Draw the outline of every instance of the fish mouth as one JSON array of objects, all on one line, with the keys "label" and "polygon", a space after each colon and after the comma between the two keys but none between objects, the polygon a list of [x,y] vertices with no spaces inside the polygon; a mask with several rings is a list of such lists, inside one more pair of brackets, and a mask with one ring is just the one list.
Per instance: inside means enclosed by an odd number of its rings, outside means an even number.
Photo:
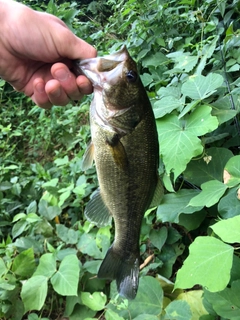
[{"label": "fish mouth", "polygon": [[89,59],[81,60],[74,60],[74,66],[73,70],[76,76],[81,75],[85,75],[92,83],[94,87],[102,88],[106,84],[111,85],[116,84],[118,80],[122,75],[124,63],[128,60],[129,56],[126,46],[125,45],[118,51],[113,54],[107,55],[103,57],[98,57]]}]

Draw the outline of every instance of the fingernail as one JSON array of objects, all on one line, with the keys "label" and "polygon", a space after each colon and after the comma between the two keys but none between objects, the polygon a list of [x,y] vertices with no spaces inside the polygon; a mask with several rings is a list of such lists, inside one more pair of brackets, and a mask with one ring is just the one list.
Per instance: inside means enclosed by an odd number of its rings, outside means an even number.
[{"label": "fingernail", "polygon": [[63,69],[59,69],[55,71],[54,76],[56,79],[60,81],[64,81],[68,78],[69,74],[66,70]]},{"label": "fingernail", "polygon": [[38,93],[44,93],[45,91],[45,87],[44,83],[40,82],[36,84],[35,88]]},{"label": "fingernail", "polygon": [[57,98],[60,97],[61,93],[61,89],[59,88],[51,92],[51,96],[53,96]]}]

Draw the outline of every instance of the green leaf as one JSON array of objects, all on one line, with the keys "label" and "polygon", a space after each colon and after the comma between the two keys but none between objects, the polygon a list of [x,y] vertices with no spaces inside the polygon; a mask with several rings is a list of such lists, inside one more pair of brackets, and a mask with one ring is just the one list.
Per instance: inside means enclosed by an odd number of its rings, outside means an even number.
[{"label": "green leaf", "polygon": [[88,307],[92,310],[97,311],[103,310],[107,301],[107,299],[106,295],[102,292],[95,292],[92,294],[88,292],[81,292],[81,295],[82,303]]},{"label": "green leaf", "polygon": [[239,215],[232,218],[228,218],[230,219],[220,221],[210,227],[213,229],[214,233],[218,235],[224,242],[233,243],[240,243],[240,217]]},{"label": "green leaf", "polygon": [[79,241],[77,245],[78,250],[83,253],[93,257],[93,258],[98,259],[102,259],[104,258],[104,254],[100,251],[96,243],[95,236],[96,238],[95,234],[91,233],[85,233],[81,236]]},{"label": "green leaf", "polygon": [[240,182],[240,155],[239,155],[232,157],[227,163],[224,170],[224,181],[229,187],[233,187],[239,184]]},{"label": "green leaf", "polygon": [[71,296],[72,295],[77,295],[78,284],[79,280],[79,271],[80,271],[78,258],[74,255],[67,255],[63,260],[60,265],[59,270],[55,273],[51,279],[51,282],[55,291],[61,295]]},{"label": "green leaf", "polygon": [[222,241],[212,237],[197,237],[193,243],[189,246],[189,255],[185,261],[182,268],[178,271],[174,289],[175,288],[190,288],[197,284],[206,287],[210,291],[214,292],[222,290],[226,287],[230,279],[230,272],[232,267],[233,253],[233,247],[222,242]]},{"label": "green leaf", "polygon": [[190,307],[192,313],[192,317],[191,320],[198,320],[200,319],[202,315],[204,315],[208,314],[203,304],[203,290],[198,290],[194,289],[196,290],[186,291],[181,293],[177,296],[177,300],[182,300],[187,302]]},{"label": "green leaf", "polygon": [[188,164],[186,169],[184,172],[184,177],[187,181],[199,186],[205,182],[212,180],[216,180],[223,181],[223,171],[226,164],[229,159],[233,156],[232,152],[228,149],[224,148],[217,148],[213,147],[215,148],[210,148],[206,150],[206,155],[198,160],[193,160]]},{"label": "green leaf", "polygon": [[14,258],[13,264],[12,267],[12,271],[23,278],[27,278],[31,277],[34,271],[36,266],[34,257],[34,253],[33,248],[29,248],[29,249],[23,251],[18,255]]},{"label": "green leaf", "polygon": [[179,119],[174,115],[168,115],[156,121],[160,146],[161,146],[160,150],[163,157],[163,161],[165,165],[167,174],[173,171],[174,173],[174,179],[176,179],[178,175],[184,171],[188,162],[194,157],[202,153],[203,149],[201,141],[197,136],[203,135],[217,128],[218,124],[216,117],[211,117],[211,108],[207,106],[200,106],[191,113],[191,114]]},{"label": "green leaf", "polygon": [[44,276],[35,276],[23,283],[23,284],[21,292],[21,297],[23,301],[25,310],[25,312],[32,310],[39,310],[43,307],[47,294],[48,282],[48,278]]},{"label": "green leaf", "polygon": [[164,317],[164,319],[169,320],[190,320],[192,319],[192,315],[191,310],[189,305],[186,301],[182,301],[174,300],[176,301],[172,301],[165,309],[166,314]]},{"label": "green leaf", "polygon": [[205,99],[213,94],[216,90],[218,88],[222,85],[224,80],[222,76],[218,74],[210,73],[206,76],[200,75],[201,74],[197,75],[190,76],[188,80],[184,83],[183,83],[181,91],[182,91],[182,94],[196,100],[201,100]]},{"label": "green leaf", "polygon": [[180,100],[172,96],[167,96],[169,97],[164,97],[161,99],[155,102],[153,108],[154,114],[156,119],[159,118],[160,118],[178,108],[182,107],[182,104]]},{"label": "green leaf", "polygon": [[1,257],[0,260],[0,277],[1,277],[7,273],[8,272],[8,268],[7,268],[3,259]]},{"label": "green leaf", "polygon": [[227,319],[236,320],[240,319],[240,301],[239,297],[240,287],[240,280],[236,280],[238,281],[233,281],[231,285],[231,288],[226,288],[222,291],[214,293],[206,291],[205,289],[204,295],[204,299],[205,299],[211,303],[213,308],[219,316],[220,316]]},{"label": "green leaf", "polygon": [[41,275],[46,277],[49,278],[56,272],[56,259],[54,254],[50,253],[45,253],[47,254],[44,254],[40,257],[39,264],[36,270],[33,275],[34,276],[36,276]]},{"label": "green leaf", "polygon": [[47,220],[51,220],[55,218],[56,216],[60,215],[61,211],[62,211],[60,207],[56,206],[49,206],[46,200],[42,199],[41,199],[39,203],[39,214],[46,218]]},{"label": "green leaf", "polygon": [[117,313],[112,310],[108,309],[107,310],[105,314],[105,316],[106,320],[124,320],[124,318],[119,316]]},{"label": "green leaf", "polygon": [[203,206],[210,207],[217,203],[222,196],[224,194],[228,187],[224,184],[217,180],[211,180],[201,185],[202,190],[199,195],[196,196],[190,200],[189,205],[190,206]]},{"label": "green leaf", "polygon": [[63,241],[67,244],[76,244],[78,242],[79,232],[72,229],[70,229],[61,224],[57,224],[56,227],[57,236]]},{"label": "green leaf", "polygon": [[225,219],[233,217],[239,215],[240,209],[240,201],[237,196],[238,186],[237,188],[233,188],[228,190],[226,194],[220,200],[218,204],[218,211],[221,217]]},{"label": "green leaf", "polygon": [[194,56],[186,54],[181,54],[183,55],[178,56],[174,59],[176,62],[174,69],[181,69],[182,71],[189,72],[195,67],[198,61],[198,56]]},{"label": "green leaf", "polygon": [[202,205],[198,207],[194,207],[188,206],[190,200],[200,193],[198,192],[200,191],[189,189],[182,189],[177,192],[164,195],[163,199],[157,210],[157,221],[166,222],[178,223],[179,221],[179,215],[183,213],[190,214],[196,211],[198,211],[202,209],[204,205]]},{"label": "green leaf", "polygon": [[150,240],[155,247],[159,249],[159,251],[160,251],[165,242],[167,238],[168,232],[166,227],[164,226],[159,230],[151,230],[150,234],[149,235]]},{"label": "green leaf", "polygon": [[17,221],[14,225],[12,229],[12,235],[13,239],[14,239],[20,235],[24,232],[28,225],[27,221],[23,220],[18,220],[20,221]]},{"label": "green leaf", "polygon": [[222,97],[218,100],[212,103],[213,110],[212,111],[212,115],[217,117],[218,118],[219,124],[221,124],[235,117],[237,113],[237,110],[232,110],[231,102],[229,98],[229,96],[226,96]]}]

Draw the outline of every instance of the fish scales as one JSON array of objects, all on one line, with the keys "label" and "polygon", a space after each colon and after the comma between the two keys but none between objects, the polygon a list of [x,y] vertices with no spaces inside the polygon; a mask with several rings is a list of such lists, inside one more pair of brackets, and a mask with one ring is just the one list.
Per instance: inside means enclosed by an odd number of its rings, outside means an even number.
[{"label": "fish scales", "polygon": [[75,73],[83,73],[92,81],[94,88],[94,98],[90,108],[91,136],[92,140],[91,147],[94,152],[87,152],[87,158],[83,161],[89,164],[92,162],[89,155],[94,155],[98,179],[100,188],[88,203],[85,214],[89,220],[100,226],[109,223],[107,210],[113,218],[115,226],[115,238],[104,259],[98,272],[98,278],[116,279],[118,291],[121,295],[129,299],[135,298],[138,286],[140,257],[139,246],[139,241],[141,225],[144,214],[151,204],[156,188],[160,192],[159,199],[163,192],[162,187],[158,188],[159,180],[157,172],[159,159],[159,149],[156,125],[151,105],[145,90],[138,74],[136,65],[124,46],[120,51],[112,55],[77,62]]}]

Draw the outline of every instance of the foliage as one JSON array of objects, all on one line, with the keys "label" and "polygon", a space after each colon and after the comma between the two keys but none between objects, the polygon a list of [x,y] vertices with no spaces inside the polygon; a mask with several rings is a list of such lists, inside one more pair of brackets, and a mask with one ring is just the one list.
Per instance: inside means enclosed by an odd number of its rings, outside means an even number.
[{"label": "foliage", "polygon": [[94,167],[85,172],[81,170],[82,157],[90,139],[88,116],[88,108],[91,97],[85,98],[80,107],[73,103],[64,108],[55,106],[50,110],[42,110],[31,103],[30,99],[16,92],[4,81],[0,80],[1,109],[0,114],[0,239],[0,319],[55,319],[64,316],[70,319],[104,319],[109,320],[140,319],[238,319],[240,315],[239,291],[240,287],[239,231],[240,193],[240,163],[239,146],[240,136],[239,113],[240,109],[239,98],[240,87],[239,76],[240,63],[239,54],[239,1],[203,1],[187,0],[157,1],[133,0],[76,2],[25,0],[24,3],[38,10],[47,11],[62,18],[76,34],[97,47],[100,55],[114,51],[126,44],[131,54],[138,62],[142,80],[147,90],[152,103],[159,134],[161,164],[159,171],[166,189],[165,197],[158,209],[146,211],[141,230],[141,255],[145,265],[141,270],[139,290],[136,300],[128,301],[118,297],[114,281],[110,284],[95,277],[99,266],[112,241],[113,229],[110,225],[99,229],[84,219],[83,212],[90,195],[98,185]]}]

